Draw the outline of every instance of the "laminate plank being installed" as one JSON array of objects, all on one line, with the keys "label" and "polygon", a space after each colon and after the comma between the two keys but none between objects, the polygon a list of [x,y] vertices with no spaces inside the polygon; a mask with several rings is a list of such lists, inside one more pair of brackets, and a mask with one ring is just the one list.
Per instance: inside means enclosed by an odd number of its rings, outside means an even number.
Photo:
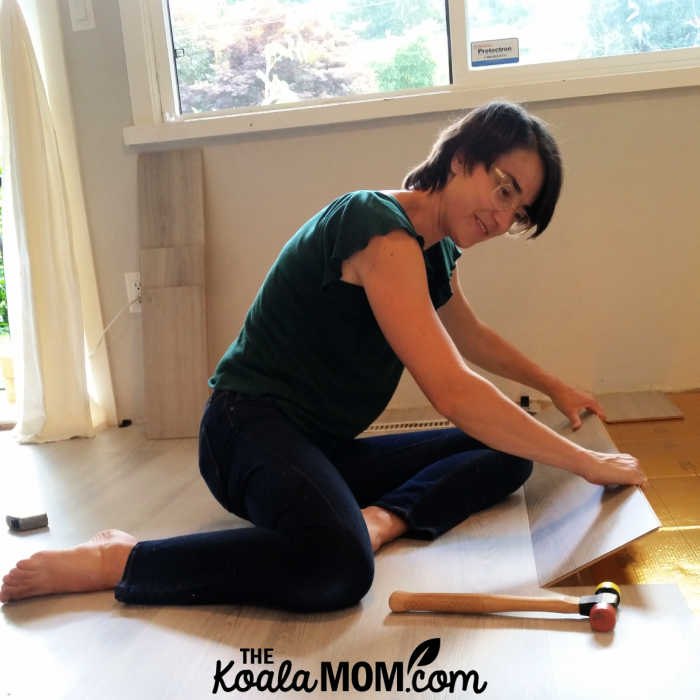
[{"label": "laminate plank being installed", "polygon": [[606,423],[634,422],[656,420],[683,419],[683,412],[664,393],[656,391],[648,392],[613,393],[595,396],[603,408],[606,416]]},{"label": "laminate plank being installed", "polygon": [[[549,586],[608,555],[647,533],[660,527],[660,523],[642,491],[638,487],[608,488],[594,485],[571,473],[540,464],[535,464],[533,474],[524,487],[527,504],[533,548],[539,581],[542,586]],[[582,428],[575,432],[571,429],[569,421],[554,408],[549,408],[539,414],[538,419],[556,432],[584,447],[601,452],[615,452],[616,448],[598,417],[594,415],[584,416]]]}]

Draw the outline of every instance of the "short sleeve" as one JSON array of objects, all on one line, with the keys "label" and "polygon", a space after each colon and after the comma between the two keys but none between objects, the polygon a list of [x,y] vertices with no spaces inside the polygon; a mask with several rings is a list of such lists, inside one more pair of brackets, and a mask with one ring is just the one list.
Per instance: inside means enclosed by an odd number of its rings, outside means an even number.
[{"label": "short sleeve", "polygon": [[461,253],[450,237],[446,237],[430,248],[425,253],[425,257],[430,293],[434,308],[438,308],[445,304],[452,297],[451,278]]},{"label": "short sleeve", "polygon": [[323,286],[340,279],[342,272],[342,263],[356,252],[364,249],[373,237],[387,234],[398,229],[404,230],[418,241],[422,249],[425,241],[416,231],[396,200],[379,192],[367,191],[358,191],[339,198],[333,207],[329,208],[319,222],[324,242],[324,263]]}]

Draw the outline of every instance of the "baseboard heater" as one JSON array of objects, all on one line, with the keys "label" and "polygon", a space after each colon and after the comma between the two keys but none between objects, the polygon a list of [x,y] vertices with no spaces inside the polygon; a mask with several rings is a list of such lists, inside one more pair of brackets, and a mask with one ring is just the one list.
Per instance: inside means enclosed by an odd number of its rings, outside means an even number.
[{"label": "baseboard heater", "polygon": [[377,422],[372,424],[362,433],[358,436],[360,438],[392,433],[412,432],[455,427],[454,424],[446,419],[433,419],[431,420],[403,421],[397,422]]}]

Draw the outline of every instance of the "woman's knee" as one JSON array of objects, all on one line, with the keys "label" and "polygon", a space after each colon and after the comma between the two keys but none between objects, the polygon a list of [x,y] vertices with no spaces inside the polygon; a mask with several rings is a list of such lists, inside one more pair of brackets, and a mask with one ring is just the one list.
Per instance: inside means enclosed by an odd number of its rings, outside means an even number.
[{"label": "woman's knee", "polygon": [[322,586],[318,598],[319,610],[334,610],[346,608],[358,604],[370,589],[374,574],[374,565],[367,562],[363,562],[353,568],[337,569],[325,580],[321,579]]},{"label": "woman's knee", "polygon": [[522,486],[529,478],[532,474],[533,470],[533,461],[526,459],[509,455],[509,463],[506,471],[509,475],[511,483],[510,493],[514,492]]},{"label": "woman's knee", "polygon": [[294,608],[306,611],[325,611],[343,609],[357,604],[363,598],[370,588],[374,577],[374,556],[371,548],[364,543],[354,541],[350,544],[345,543],[330,550],[326,548],[313,556],[313,562],[306,558],[302,580],[296,591]]}]

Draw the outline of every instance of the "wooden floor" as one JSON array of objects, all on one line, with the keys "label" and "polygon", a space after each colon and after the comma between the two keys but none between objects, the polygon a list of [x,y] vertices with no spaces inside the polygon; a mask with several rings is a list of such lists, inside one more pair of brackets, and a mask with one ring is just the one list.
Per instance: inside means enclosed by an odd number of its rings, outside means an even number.
[{"label": "wooden floor", "polygon": [[[284,658],[318,678],[321,662],[350,663],[361,686],[371,664],[402,662],[407,684],[424,661],[426,671],[475,670],[488,685],[485,697],[546,699],[656,697],[695,698],[700,679],[696,658],[698,647],[698,494],[700,454],[700,393],[673,396],[686,417],[683,421],[611,426],[610,432],[619,448],[638,454],[651,479],[648,495],[665,527],[580,573],[561,590],[580,596],[601,579],[612,578],[622,584],[625,606],[614,634],[593,634],[584,619],[538,614],[472,617],[426,614],[391,615],[386,601],[394,589],[553,594],[538,589],[523,489],[504,503],[474,516],[431,544],[404,539],[387,546],[377,555],[375,583],[360,605],[336,613],[298,615],[243,606],[123,606],[109,592],[52,596],[3,605],[0,609],[0,634],[5,652],[0,657],[0,697],[61,699],[188,698],[210,697],[214,686],[217,661],[258,672],[265,667],[244,662],[243,648],[274,649],[270,670],[277,673]],[[38,446],[16,446],[7,433],[0,433],[0,503],[3,513],[21,503],[48,511],[50,528],[21,535],[0,531],[0,570],[36,550],[72,546],[103,526],[124,529],[143,539],[248,525],[218,507],[197,472],[195,440],[148,441],[139,426],[101,432],[93,440],[75,440]],[[428,652],[407,672],[413,652],[430,639],[440,639],[439,657],[428,666]],[[467,697],[471,693],[415,692],[403,687],[401,696],[428,698]],[[342,697],[396,697],[398,693],[351,692]],[[232,697],[269,697],[271,693],[229,693],[219,686],[218,693]],[[620,673],[628,668],[644,668],[645,673]],[[327,697],[318,690],[303,697]]]},{"label": "wooden floor", "polygon": [[[662,528],[564,581],[560,585],[594,585],[602,580],[611,579],[623,584],[652,583],[674,583],[678,585],[694,614],[700,615],[700,391],[668,394],[669,399],[685,414],[682,420],[657,421],[611,424],[605,426],[619,450],[636,455],[649,479],[645,492],[662,524]],[[441,418],[429,409],[413,411],[407,418],[406,411],[391,409],[385,413],[385,421]]]}]

